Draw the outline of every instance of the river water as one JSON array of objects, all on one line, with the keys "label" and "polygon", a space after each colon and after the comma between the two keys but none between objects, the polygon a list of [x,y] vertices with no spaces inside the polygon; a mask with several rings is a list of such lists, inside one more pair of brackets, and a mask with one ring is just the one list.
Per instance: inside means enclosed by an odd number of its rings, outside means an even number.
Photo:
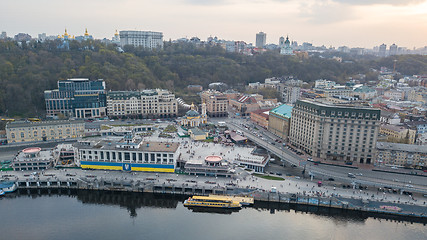
[{"label": "river water", "polygon": [[356,213],[332,212],[326,208],[321,211],[315,209],[297,210],[284,206],[274,206],[267,204],[258,204],[250,208],[244,208],[238,212],[227,213],[193,212],[182,205],[183,198],[177,198],[169,196],[157,196],[144,194],[78,191],[59,194],[38,194],[14,193],[0,199],[0,212],[1,216],[0,233],[0,239],[27,239],[60,240],[75,239],[81,240],[88,239],[161,239],[187,240],[192,239],[337,239],[375,239],[379,240],[402,239],[427,239],[427,227],[423,224],[369,217]]}]

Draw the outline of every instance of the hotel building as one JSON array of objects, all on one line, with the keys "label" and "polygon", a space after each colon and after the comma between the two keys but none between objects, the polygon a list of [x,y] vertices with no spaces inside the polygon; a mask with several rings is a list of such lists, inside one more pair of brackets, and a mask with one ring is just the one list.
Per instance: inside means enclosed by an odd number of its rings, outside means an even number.
[{"label": "hotel building", "polygon": [[292,118],[289,137],[290,144],[304,151],[314,157],[329,160],[342,161],[348,163],[356,162],[361,163],[371,164],[375,156],[377,136],[379,129],[380,110],[362,107],[340,106],[329,105],[321,103],[304,100],[298,100],[292,110]]},{"label": "hotel building", "polygon": [[120,31],[119,36],[120,34],[120,44],[122,47],[126,45],[132,45],[136,47],[142,46],[143,47],[149,49],[159,48],[163,48],[163,33],[161,32],[143,31]]},{"label": "hotel building", "polygon": [[153,90],[133,91],[111,91],[107,93],[107,113],[109,117],[114,116],[118,117],[123,116],[136,116],[169,118],[177,116],[178,108],[178,103],[174,95],[167,90],[161,89],[151,89]]}]

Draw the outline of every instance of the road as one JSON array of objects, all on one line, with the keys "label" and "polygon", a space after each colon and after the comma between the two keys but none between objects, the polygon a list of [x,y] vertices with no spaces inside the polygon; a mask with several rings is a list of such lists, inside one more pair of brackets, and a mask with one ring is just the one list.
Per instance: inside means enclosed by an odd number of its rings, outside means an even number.
[{"label": "road", "polygon": [[[304,169],[304,163],[306,169],[305,173],[308,178],[310,174],[317,179],[324,180],[331,178],[338,182],[368,186],[374,186],[380,188],[385,186],[410,191],[415,191],[423,193],[427,193],[427,178],[425,177],[413,175],[407,175],[373,171],[364,169],[353,169],[340,166],[321,165],[315,165],[298,155],[288,149],[281,144],[275,143],[276,137],[264,130],[257,130],[253,128],[253,124],[241,119],[221,119],[225,121],[230,129],[241,130],[245,136],[257,145],[266,149],[283,160],[289,165],[293,165],[301,171]],[[349,178],[347,173],[354,173],[356,177],[354,178]],[[245,127],[244,125],[248,126],[249,128]]]}]

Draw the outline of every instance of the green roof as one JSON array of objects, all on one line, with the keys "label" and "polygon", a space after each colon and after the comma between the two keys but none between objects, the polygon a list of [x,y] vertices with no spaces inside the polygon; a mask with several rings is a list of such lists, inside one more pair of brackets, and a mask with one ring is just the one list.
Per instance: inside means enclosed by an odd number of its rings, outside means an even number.
[{"label": "green roof", "polygon": [[282,116],[282,117],[291,118],[291,115],[293,107],[285,104],[282,105],[271,110],[270,113],[273,113]]},{"label": "green roof", "polygon": [[375,90],[366,86],[362,86],[360,87],[355,89],[354,92],[366,92],[364,93],[370,92],[374,92]]}]

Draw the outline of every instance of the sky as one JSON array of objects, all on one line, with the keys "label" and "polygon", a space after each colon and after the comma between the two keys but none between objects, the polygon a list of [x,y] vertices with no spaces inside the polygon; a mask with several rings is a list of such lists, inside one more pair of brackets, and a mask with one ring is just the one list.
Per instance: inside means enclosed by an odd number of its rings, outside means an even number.
[{"label": "sky", "polygon": [[66,27],[69,34],[77,36],[83,35],[86,27],[90,34],[99,39],[106,38],[111,39],[116,30],[135,30],[163,32],[165,40],[196,36],[203,40],[213,35],[226,40],[242,40],[248,43],[255,43],[255,34],[261,31],[267,33],[267,43],[278,43],[280,37],[288,35],[290,39],[299,43],[309,42],[316,46],[342,46],[371,48],[384,43],[388,46],[394,43],[410,49],[427,46],[427,0],[36,0],[0,0],[0,31],[5,31],[11,37],[20,32],[28,33],[35,38],[40,32],[49,35],[63,34]]}]

